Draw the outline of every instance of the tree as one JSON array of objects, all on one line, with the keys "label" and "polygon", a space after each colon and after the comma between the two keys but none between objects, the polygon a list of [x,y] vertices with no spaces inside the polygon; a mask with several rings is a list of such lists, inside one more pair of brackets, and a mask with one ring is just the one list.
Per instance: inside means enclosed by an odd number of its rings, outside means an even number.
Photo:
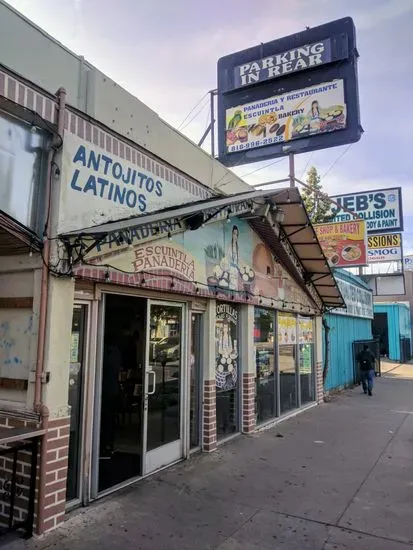
[{"label": "tree", "polygon": [[306,181],[308,187],[304,188],[301,193],[304,203],[312,223],[323,223],[331,220],[331,214],[328,215],[331,209],[331,204],[328,198],[324,198],[324,194],[320,176],[319,175],[316,168],[313,165],[308,171]]}]

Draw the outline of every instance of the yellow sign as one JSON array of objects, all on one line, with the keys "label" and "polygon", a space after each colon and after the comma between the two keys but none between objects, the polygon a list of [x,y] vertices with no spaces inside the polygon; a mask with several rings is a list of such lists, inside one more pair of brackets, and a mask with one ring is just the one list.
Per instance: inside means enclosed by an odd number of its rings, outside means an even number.
[{"label": "yellow sign", "polygon": [[367,244],[366,221],[357,219],[356,220],[345,222],[338,222],[313,225],[321,246],[326,257],[329,263],[332,267],[347,267],[362,266],[367,264]]},{"label": "yellow sign", "polygon": [[380,249],[392,247],[401,247],[401,233],[396,233],[394,234],[387,234],[368,236],[368,249]]}]

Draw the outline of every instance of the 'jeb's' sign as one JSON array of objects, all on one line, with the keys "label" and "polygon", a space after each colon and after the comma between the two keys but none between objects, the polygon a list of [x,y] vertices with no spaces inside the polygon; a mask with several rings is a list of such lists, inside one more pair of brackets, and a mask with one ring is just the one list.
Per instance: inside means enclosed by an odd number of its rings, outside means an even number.
[{"label": "'jeb's' sign", "polygon": [[308,69],[331,62],[332,58],[331,53],[331,40],[327,39],[312,44],[299,47],[257,60],[235,67],[234,72],[234,88],[238,88],[260,82],[280,77],[284,75]]},{"label": "'jeb's' sign", "polygon": [[358,193],[341,195],[332,197],[341,206],[333,208],[332,213],[334,217],[334,221],[339,222],[349,221],[353,219],[352,215],[344,210],[353,212],[366,220],[368,233],[386,233],[390,230],[397,231],[403,231],[402,198],[401,188],[390,188]]}]

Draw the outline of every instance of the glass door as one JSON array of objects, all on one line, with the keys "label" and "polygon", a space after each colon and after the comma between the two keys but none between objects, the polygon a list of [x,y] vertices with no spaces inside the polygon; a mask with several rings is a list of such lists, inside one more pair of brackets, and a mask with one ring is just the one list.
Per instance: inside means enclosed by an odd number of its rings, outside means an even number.
[{"label": "glass door", "polygon": [[182,418],[183,392],[183,309],[182,305],[148,300],[147,343],[145,378],[144,417],[144,446],[145,450],[144,465],[144,475],[178,460],[183,456]]}]

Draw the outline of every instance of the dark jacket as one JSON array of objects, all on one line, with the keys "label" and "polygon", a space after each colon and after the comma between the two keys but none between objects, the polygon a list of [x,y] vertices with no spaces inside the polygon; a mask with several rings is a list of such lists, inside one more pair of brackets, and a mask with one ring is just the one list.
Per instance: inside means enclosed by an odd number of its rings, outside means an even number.
[{"label": "dark jacket", "polygon": [[373,370],[375,365],[375,357],[373,353],[369,350],[362,350],[357,356],[357,362],[358,360],[360,366],[360,370],[365,371]]}]

